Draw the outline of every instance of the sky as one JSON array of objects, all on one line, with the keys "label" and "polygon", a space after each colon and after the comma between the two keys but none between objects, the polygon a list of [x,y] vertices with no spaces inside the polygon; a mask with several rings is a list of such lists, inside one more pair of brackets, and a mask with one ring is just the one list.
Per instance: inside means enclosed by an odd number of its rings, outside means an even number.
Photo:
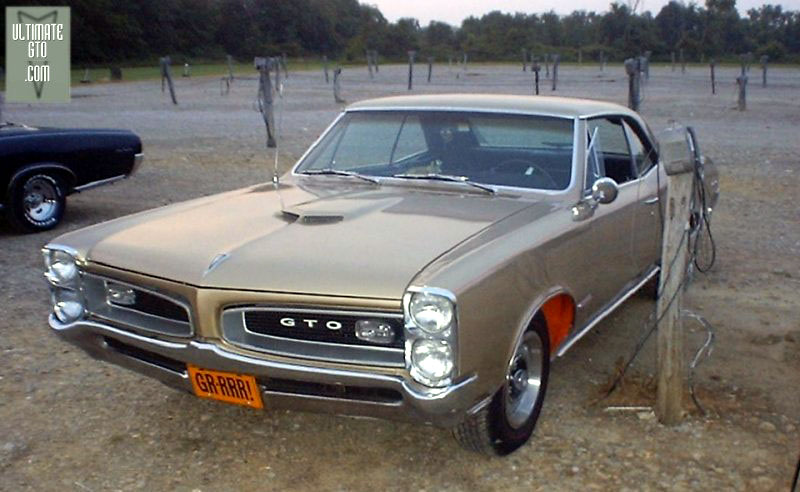
[{"label": "sky", "polygon": [[[361,3],[376,5],[389,21],[393,22],[402,17],[416,17],[422,26],[426,26],[431,20],[443,21],[455,26],[460,26],[462,20],[470,16],[480,16],[494,10],[511,13],[520,12],[528,14],[545,12],[552,10],[559,14],[568,14],[575,10],[583,10],[601,12],[608,10],[611,0],[361,0]],[[743,16],[750,8],[759,7],[765,3],[780,4],[784,10],[800,10],[800,0],[737,0],[737,8]],[[655,15],[670,0],[643,0],[643,10],[649,10]],[[701,0],[695,3],[703,5],[705,0]],[[627,0],[620,0],[620,3],[627,3]]]}]

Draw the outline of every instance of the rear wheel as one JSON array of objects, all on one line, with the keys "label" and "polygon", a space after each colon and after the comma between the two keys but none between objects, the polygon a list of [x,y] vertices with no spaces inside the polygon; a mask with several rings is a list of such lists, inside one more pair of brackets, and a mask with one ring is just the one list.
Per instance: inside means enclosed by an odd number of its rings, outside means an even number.
[{"label": "rear wheel", "polygon": [[23,232],[38,232],[51,229],[57,225],[63,216],[66,206],[66,197],[62,186],[58,179],[49,174],[35,172],[20,177],[14,181],[9,190],[7,206],[7,213],[8,219],[12,226]]},{"label": "rear wheel", "polygon": [[537,317],[518,343],[513,356],[508,366],[504,383],[494,396],[490,404],[477,413],[468,417],[453,430],[454,437],[464,447],[470,450],[492,455],[506,455],[514,451],[527,442],[532,434],[539,417],[545,396],[549,374],[549,339],[544,321]]}]

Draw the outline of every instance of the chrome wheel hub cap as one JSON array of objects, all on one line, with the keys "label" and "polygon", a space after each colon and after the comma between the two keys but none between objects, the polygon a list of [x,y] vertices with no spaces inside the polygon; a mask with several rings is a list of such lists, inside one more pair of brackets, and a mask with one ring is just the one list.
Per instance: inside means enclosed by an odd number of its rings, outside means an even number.
[{"label": "chrome wheel hub cap", "polygon": [[527,332],[524,337],[511,360],[506,378],[506,383],[504,387],[505,409],[506,418],[510,426],[515,429],[522,427],[530,417],[534,410],[539,394],[541,384],[543,360],[545,356],[539,336],[534,332]]},{"label": "chrome wheel hub cap", "polygon": [[50,182],[41,178],[34,178],[24,185],[23,205],[25,213],[32,221],[41,222],[47,220],[53,216],[57,209],[57,201],[58,195],[55,186]]}]

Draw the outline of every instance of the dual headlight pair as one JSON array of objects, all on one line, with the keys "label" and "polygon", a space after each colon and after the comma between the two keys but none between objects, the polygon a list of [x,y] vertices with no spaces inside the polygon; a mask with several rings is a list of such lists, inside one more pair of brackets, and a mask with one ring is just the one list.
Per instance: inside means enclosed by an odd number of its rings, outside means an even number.
[{"label": "dual headlight pair", "polygon": [[433,288],[415,288],[406,293],[404,300],[406,343],[405,350],[407,367],[413,380],[430,387],[441,387],[449,385],[455,372],[456,336],[457,317],[454,296],[447,291]]},{"label": "dual headlight pair", "polygon": [[53,307],[53,313],[61,323],[71,323],[83,317],[85,313],[85,307],[82,293],[80,287],[80,272],[74,255],[66,250],[45,248],[43,252],[45,267],[45,277],[49,284],[50,288]]}]

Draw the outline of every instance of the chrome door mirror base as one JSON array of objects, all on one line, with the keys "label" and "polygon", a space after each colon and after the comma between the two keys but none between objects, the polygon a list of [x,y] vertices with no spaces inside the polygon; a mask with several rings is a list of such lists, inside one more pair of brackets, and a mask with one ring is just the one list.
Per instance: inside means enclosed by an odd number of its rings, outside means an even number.
[{"label": "chrome door mirror base", "polygon": [[592,191],[591,195],[593,200],[600,204],[608,204],[614,201],[618,195],[618,185],[612,178],[604,177],[596,180],[592,186]]}]

